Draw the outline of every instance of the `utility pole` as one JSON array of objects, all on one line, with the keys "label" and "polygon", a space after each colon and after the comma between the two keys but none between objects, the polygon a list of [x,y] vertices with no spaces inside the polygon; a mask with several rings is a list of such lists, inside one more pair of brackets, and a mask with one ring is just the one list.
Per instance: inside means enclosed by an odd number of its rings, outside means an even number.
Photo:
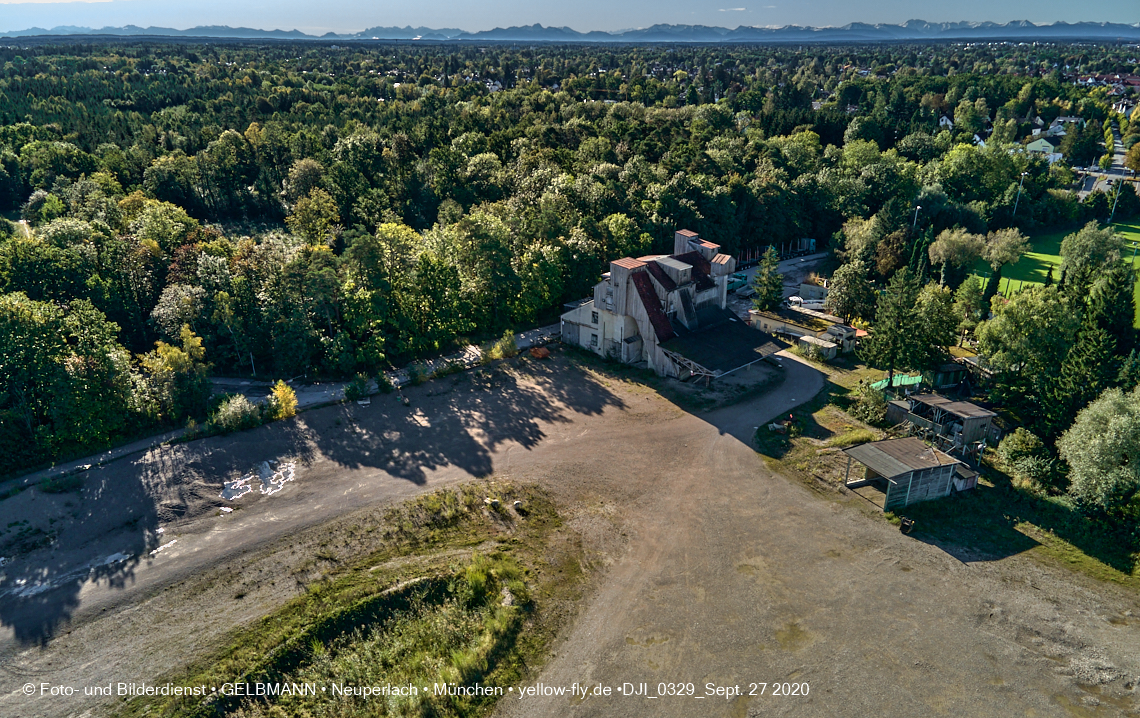
[{"label": "utility pole", "polygon": [[1116,193],[1114,197],[1113,205],[1109,220],[1109,224],[1111,224],[1113,220],[1118,199],[1123,188],[1123,180],[1119,180],[1116,186]]},{"label": "utility pole", "polygon": [[1021,174],[1017,196],[1015,200],[1015,206],[1012,213],[1011,217],[1015,217],[1019,203],[1020,196],[1022,192],[1022,188],[1024,180],[1028,173],[1023,171]]}]

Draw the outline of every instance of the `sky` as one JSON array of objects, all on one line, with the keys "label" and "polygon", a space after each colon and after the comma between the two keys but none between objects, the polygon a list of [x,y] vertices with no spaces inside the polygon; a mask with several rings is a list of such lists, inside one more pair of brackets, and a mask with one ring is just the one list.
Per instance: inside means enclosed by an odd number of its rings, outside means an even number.
[{"label": "sky", "polygon": [[206,25],[224,25],[268,29],[298,29],[306,33],[353,32],[376,26],[418,26],[476,31],[516,25],[568,26],[578,31],[628,29],[662,23],[725,26],[840,26],[851,22],[900,23],[913,18],[931,21],[995,21],[1028,20],[1035,23],[1092,21],[1134,24],[1140,21],[1140,3],[1135,0],[961,0],[939,3],[916,3],[912,0],[758,0],[683,0],[455,0],[319,0],[102,0],[95,2],[20,1],[0,0],[0,32],[34,27],[77,26],[98,28],[128,25],[185,28]]}]

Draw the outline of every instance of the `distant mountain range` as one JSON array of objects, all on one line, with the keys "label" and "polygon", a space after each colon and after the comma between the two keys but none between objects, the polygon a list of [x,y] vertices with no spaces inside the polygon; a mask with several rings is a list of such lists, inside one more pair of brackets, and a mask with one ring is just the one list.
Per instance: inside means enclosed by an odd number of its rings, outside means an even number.
[{"label": "distant mountain range", "polygon": [[634,43],[801,42],[852,43],[917,40],[1071,40],[1140,41],[1140,24],[1100,23],[1089,22],[1036,25],[1027,21],[1004,23],[982,22],[932,23],[920,20],[910,20],[900,25],[852,23],[844,26],[819,28],[798,26],[771,28],[740,26],[734,29],[697,25],[660,25],[616,32],[579,32],[567,27],[546,27],[539,24],[472,32],[451,28],[374,27],[350,34],[309,35],[297,30],[266,30],[220,26],[201,26],[183,30],[169,28],[128,26],[95,28],[62,26],[49,29],[37,28],[0,33],[0,37],[83,35],[134,37],[138,36],[318,40],[392,40],[532,42],[629,42]]}]

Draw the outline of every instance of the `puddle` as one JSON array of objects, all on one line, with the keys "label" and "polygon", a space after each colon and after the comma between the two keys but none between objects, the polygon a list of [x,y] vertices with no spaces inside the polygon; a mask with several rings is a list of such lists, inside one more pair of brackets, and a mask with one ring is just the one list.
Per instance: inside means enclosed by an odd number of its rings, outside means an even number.
[{"label": "puddle", "polygon": [[16,596],[23,598],[34,596],[51,589],[55,586],[54,582],[47,582],[35,584],[25,587],[27,583],[27,579],[22,579],[16,582],[17,589],[14,592]]},{"label": "puddle", "polygon": [[[274,461],[263,461],[257,470],[238,479],[224,482],[224,487],[220,497],[229,501],[233,501],[253,491],[255,484],[259,485],[260,492],[264,495],[273,495],[283,489],[285,484],[295,478],[295,462],[288,462],[281,464]],[[277,464],[276,470],[272,465]]]},{"label": "puddle", "polygon": [[118,552],[111,555],[102,560],[98,565],[105,566],[127,560],[132,556],[122,552]]}]

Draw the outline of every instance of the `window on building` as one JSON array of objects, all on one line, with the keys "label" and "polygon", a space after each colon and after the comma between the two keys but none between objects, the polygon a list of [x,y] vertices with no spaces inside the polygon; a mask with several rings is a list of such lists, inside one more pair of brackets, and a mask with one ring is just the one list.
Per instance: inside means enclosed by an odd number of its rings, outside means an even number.
[{"label": "window on building", "polygon": [[598,345],[598,335],[596,334],[591,334],[591,339],[590,346],[593,347],[597,347]]},{"label": "window on building", "polygon": [[599,320],[599,316],[598,312],[594,311],[591,314],[591,319],[592,323],[597,324],[598,324]]}]

